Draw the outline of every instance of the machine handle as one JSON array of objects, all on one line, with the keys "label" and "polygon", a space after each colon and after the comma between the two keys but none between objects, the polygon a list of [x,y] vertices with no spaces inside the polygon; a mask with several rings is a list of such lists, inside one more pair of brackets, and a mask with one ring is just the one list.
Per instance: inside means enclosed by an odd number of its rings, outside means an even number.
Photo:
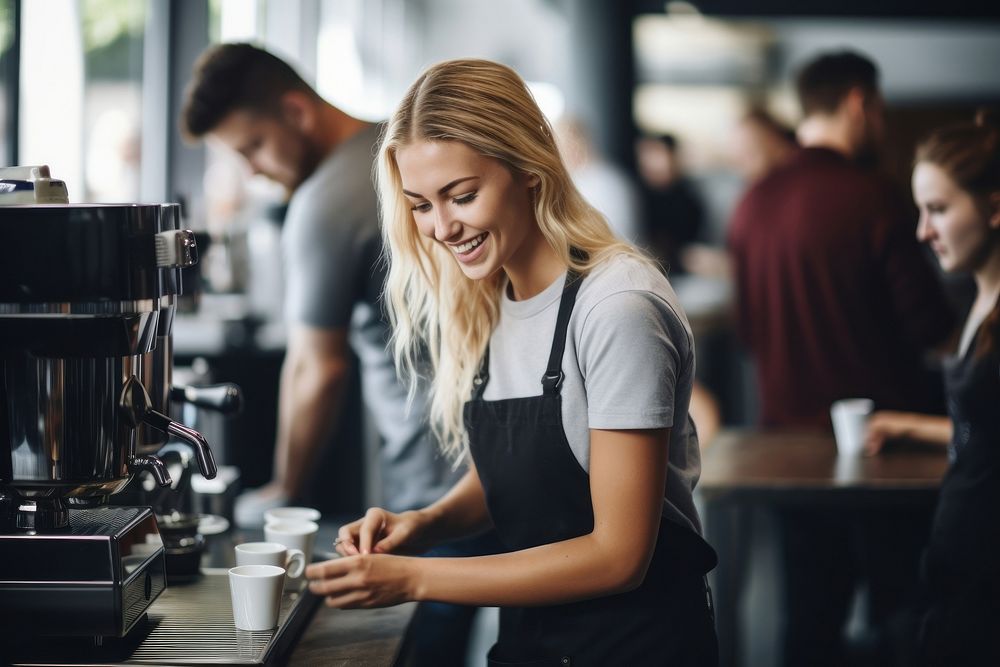
[{"label": "machine handle", "polygon": [[172,479],[166,466],[161,459],[153,455],[140,455],[134,457],[130,466],[131,471],[134,473],[140,470],[146,470],[150,472],[159,486],[164,487],[172,485]]},{"label": "machine handle", "polygon": [[237,414],[243,409],[243,396],[240,387],[233,383],[221,383],[221,384],[198,386],[172,386],[170,394],[171,401],[186,402],[194,406],[214,411],[228,416]]},{"label": "machine handle", "polygon": [[156,263],[159,268],[187,268],[197,263],[198,259],[197,245],[194,232],[190,230],[170,230],[155,234],[154,238]]}]

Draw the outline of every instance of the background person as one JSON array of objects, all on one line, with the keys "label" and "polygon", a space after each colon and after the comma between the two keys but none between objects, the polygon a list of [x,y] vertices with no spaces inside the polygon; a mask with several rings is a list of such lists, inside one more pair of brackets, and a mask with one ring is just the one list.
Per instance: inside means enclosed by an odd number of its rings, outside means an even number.
[{"label": "background person", "polygon": [[637,166],[642,181],[645,186],[645,211],[646,221],[644,237],[657,257],[670,272],[683,273],[681,258],[686,248],[700,239],[705,229],[706,212],[703,200],[695,185],[685,172],[680,158],[677,138],[672,133],[641,138],[636,146]]},{"label": "background person", "polygon": [[[522,80],[508,67],[481,60],[456,60],[430,67],[411,87],[392,118],[380,148],[378,179],[391,262],[386,294],[395,325],[397,360],[411,368],[413,352],[427,346],[433,361],[432,417],[448,452],[470,459],[468,472],[443,500],[420,511],[398,514],[376,509],[341,530],[338,549],[345,557],[309,567],[310,588],[338,607],[389,605],[412,599],[501,606],[500,637],[490,653],[490,664],[657,665],[716,665],[717,651],[704,574],[715,564],[715,554],[702,538],[691,494],[699,471],[698,443],[686,412],[695,370],[692,335],[674,293],[656,265],[615,237],[602,216],[579,196],[561,160],[550,128]],[[510,553],[466,559],[411,558],[395,555],[490,527],[494,527]]]},{"label": "background person", "polygon": [[795,153],[798,146],[794,131],[783,125],[763,109],[752,109],[741,117],[734,128],[732,150],[732,162],[749,185],[755,182],[791,158]]},{"label": "background person", "polygon": [[924,563],[925,608],[917,662],[928,665],[1000,665],[1000,573],[996,567],[1000,559],[1000,199],[1000,132],[983,117],[980,123],[959,125],[935,131],[918,147],[912,181],[914,198],[921,212],[916,236],[931,247],[944,271],[972,273],[978,293],[966,320],[961,339],[944,371],[950,417],[884,411],[875,413],[870,420],[867,443],[869,451],[876,454],[887,440],[904,438],[947,446],[951,465],[943,481]]},{"label": "background person", "polygon": [[582,121],[577,117],[564,114],[555,124],[556,139],[562,156],[577,188],[587,201],[605,216],[612,229],[624,240],[636,245],[641,245],[643,232],[644,216],[641,196],[638,188],[625,170],[612,163],[601,155]]}]

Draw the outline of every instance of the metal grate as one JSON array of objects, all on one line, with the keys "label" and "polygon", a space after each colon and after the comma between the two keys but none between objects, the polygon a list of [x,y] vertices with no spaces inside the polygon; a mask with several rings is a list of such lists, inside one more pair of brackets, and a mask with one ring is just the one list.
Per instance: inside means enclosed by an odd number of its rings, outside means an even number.
[{"label": "metal grate", "polygon": [[71,509],[69,513],[69,521],[73,535],[100,535],[104,536],[117,535],[143,512],[146,508],[116,507],[112,509],[107,508],[89,509]]},{"label": "metal grate", "polygon": [[55,639],[46,647],[34,645],[30,648],[33,658],[25,660],[15,653],[12,665],[106,665],[110,664],[191,666],[200,665],[261,665],[276,662],[289,650],[322,598],[309,594],[302,582],[297,590],[283,594],[277,629],[271,631],[255,632],[237,630],[234,625],[227,569],[202,569],[203,576],[191,584],[168,587],[147,611],[149,617],[138,625],[126,638],[100,649],[80,647],[70,650]]},{"label": "metal grate", "polygon": [[263,664],[267,660],[272,641],[284,628],[297,607],[319,599],[307,593],[287,592],[283,595],[277,630],[256,632],[237,630],[234,625],[228,576],[225,570],[205,570],[204,575],[192,585],[169,587],[149,609],[147,622],[153,629],[124,664],[132,665],[165,664],[195,665],[206,664]]}]

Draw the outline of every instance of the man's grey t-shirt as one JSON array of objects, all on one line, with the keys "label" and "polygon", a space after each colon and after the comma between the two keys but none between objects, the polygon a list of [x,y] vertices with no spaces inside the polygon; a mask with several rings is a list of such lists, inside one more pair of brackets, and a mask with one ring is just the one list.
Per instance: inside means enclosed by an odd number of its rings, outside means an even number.
[{"label": "man's grey t-shirt", "polygon": [[[671,428],[663,517],[701,533],[701,526],[691,495],[700,473],[700,454],[695,430],[687,414],[694,377],[694,344],[689,324],[667,279],[656,268],[632,257],[620,254],[584,277],[571,315],[562,366],[565,377],[561,390],[563,426],[571,449],[582,468],[589,471],[590,429],[614,430]],[[541,395],[541,378],[548,362],[565,274],[538,295],[522,301],[512,301],[504,289],[499,323],[490,340],[489,382],[484,393],[485,401]]]},{"label": "man's grey t-shirt", "polygon": [[394,512],[421,507],[438,499],[458,477],[435,446],[427,428],[426,394],[420,396],[410,411],[406,405],[406,389],[398,379],[387,344],[390,331],[378,298],[384,281],[377,197],[372,180],[374,148],[378,140],[378,127],[373,125],[343,142],[295,192],[290,201],[282,236],[286,276],[285,315],[290,322],[328,329],[350,327],[350,343],[360,361],[362,395],[382,439],[381,470],[384,506]]}]

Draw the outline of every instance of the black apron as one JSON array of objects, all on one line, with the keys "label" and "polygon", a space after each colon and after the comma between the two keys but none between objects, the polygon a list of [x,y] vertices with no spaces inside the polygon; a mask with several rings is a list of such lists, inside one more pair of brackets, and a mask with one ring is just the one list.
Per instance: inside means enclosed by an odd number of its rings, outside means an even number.
[{"label": "black apron", "polygon": [[953,436],[949,451],[951,464],[942,482],[929,544],[925,555],[923,574],[928,607],[920,633],[921,665],[1000,665],[1000,414],[1000,350],[983,355],[978,353],[982,334],[981,329],[964,354],[945,363],[944,373],[949,413],[953,423]]},{"label": "black apron", "polygon": [[[657,543],[645,580],[637,589],[621,594],[547,607],[501,608],[498,643],[489,651],[489,665],[667,665],[679,667],[717,665],[718,655],[710,595],[704,575],[718,562],[713,549],[694,531],[662,518]],[[488,349],[475,382],[473,398],[463,408],[473,461],[476,465],[496,532],[509,550],[520,550],[582,536],[593,531],[593,514],[589,478],[573,454],[563,430],[560,390],[563,378],[561,364],[569,320],[581,280],[570,274],[561,301],[548,366],[542,378],[542,395],[485,402],[482,397],[488,381]]]}]

